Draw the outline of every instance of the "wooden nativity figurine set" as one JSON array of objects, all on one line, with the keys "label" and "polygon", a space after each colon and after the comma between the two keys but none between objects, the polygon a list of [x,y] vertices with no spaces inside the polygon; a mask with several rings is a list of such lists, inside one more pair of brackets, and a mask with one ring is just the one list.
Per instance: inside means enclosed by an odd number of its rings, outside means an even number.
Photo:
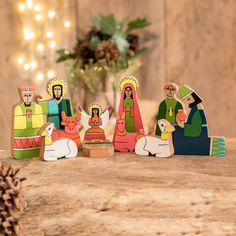
[{"label": "wooden nativity figurine set", "polygon": [[[35,96],[33,87],[19,87],[19,92],[21,100],[13,109],[12,148],[12,156],[17,159],[39,157],[43,160],[48,161],[53,161],[62,158],[75,158],[81,150],[83,156],[92,157],[108,157],[113,156],[114,151],[121,152],[133,152],[141,156],[169,157],[173,155],[221,156],[225,155],[225,137],[210,137],[208,134],[208,127],[201,97],[191,88],[186,85],[179,87],[173,83],[166,84],[163,88],[166,98],[160,103],[156,117],[156,122],[155,135],[146,135],[143,124],[137,96],[139,84],[136,78],[132,76],[126,76],[120,80],[119,86],[121,94],[120,101],[116,117],[116,123],[114,129],[114,133],[112,143],[106,136],[104,129],[109,122],[112,112],[111,107],[107,107],[104,111],[99,104],[93,103],[88,107],[87,111],[79,106],[79,112],[75,117],[70,99],[65,99],[67,88],[66,82],[62,79],[56,78],[49,81],[47,85],[47,91],[51,99],[46,100],[39,96]],[[83,143],[81,141],[79,129],[82,125],[85,130]]]}]

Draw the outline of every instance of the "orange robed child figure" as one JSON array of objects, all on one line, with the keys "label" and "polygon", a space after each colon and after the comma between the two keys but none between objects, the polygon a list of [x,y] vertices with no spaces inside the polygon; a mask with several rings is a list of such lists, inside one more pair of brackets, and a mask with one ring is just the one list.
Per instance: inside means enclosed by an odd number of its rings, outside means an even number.
[{"label": "orange robed child figure", "polygon": [[105,127],[109,121],[111,108],[109,107],[103,112],[102,113],[102,108],[97,104],[91,104],[88,109],[88,114],[81,108],[80,107],[81,115],[81,122],[84,127],[86,131],[84,139],[84,143],[94,141],[103,142],[107,139],[106,138],[104,130]]}]

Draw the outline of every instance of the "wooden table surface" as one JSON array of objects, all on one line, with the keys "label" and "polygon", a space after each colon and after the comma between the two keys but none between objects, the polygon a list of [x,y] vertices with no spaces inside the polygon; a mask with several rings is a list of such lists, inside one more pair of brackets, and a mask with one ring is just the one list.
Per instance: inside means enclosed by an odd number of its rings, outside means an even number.
[{"label": "wooden table surface", "polygon": [[23,167],[19,175],[27,177],[26,185],[26,197],[28,205],[25,211],[21,216],[21,221],[25,230],[25,235],[30,236],[44,235],[51,236],[94,235],[103,236],[122,235],[141,236],[146,235],[150,236],[159,235],[218,235],[223,236],[236,234],[236,150],[228,150],[225,158],[198,157],[183,157],[177,156],[167,159],[151,157],[139,157],[132,154],[117,154],[111,158],[92,159],[83,157],[78,157],[72,160],[63,159],[55,162],[43,162],[38,159],[24,160],[19,161],[7,158],[7,155],[1,154],[1,161],[11,163],[15,166]]}]

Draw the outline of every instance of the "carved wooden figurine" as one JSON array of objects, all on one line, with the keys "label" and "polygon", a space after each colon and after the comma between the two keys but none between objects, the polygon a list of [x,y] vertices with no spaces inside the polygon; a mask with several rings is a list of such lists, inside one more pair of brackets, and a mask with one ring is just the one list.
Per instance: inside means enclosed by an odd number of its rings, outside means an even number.
[{"label": "carved wooden figurine", "polygon": [[83,153],[85,156],[94,157],[108,157],[113,155],[114,153],[114,148],[112,144],[106,137],[104,129],[107,124],[108,124],[110,117],[111,111],[111,107],[109,107],[103,112],[102,113],[102,108],[97,104],[91,104],[88,109],[88,113],[86,113],[83,109],[79,107],[81,111],[81,122],[85,129],[86,130],[84,140],[83,149]]},{"label": "carved wooden figurine", "polygon": [[55,131],[54,137],[58,137],[67,138],[73,140],[76,144],[79,150],[81,147],[81,141],[79,132],[79,128],[81,116],[81,115],[80,111],[77,116],[78,117],[67,117],[65,113],[66,112],[62,112],[62,120],[61,124],[65,127],[64,130]]},{"label": "carved wooden figurine", "polygon": [[78,153],[78,149],[76,144],[73,140],[66,138],[64,138],[52,139],[52,134],[55,127],[55,123],[48,122],[47,123],[43,125],[41,129],[39,131],[39,135],[42,137],[41,144],[40,156],[42,160],[47,161],[54,161],[59,159],[63,157],[68,158],[72,158],[76,157]]},{"label": "carved wooden figurine", "polygon": [[138,155],[146,156],[150,155],[158,157],[169,157],[173,155],[174,154],[174,150],[172,138],[172,133],[175,129],[173,125],[168,121],[164,119],[162,119],[157,122],[159,127],[161,131],[161,137],[155,136],[144,136],[139,139],[136,144],[135,149],[135,153]]},{"label": "carved wooden figurine", "polygon": [[54,123],[57,129],[64,129],[64,127],[62,123],[62,112],[63,110],[67,117],[68,116],[73,116],[73,112],[72,105],[70,100],[64,98],[65,95],[67,90],[67,86],[66,82],[62,79],[58,78],[54,78],[54,79],[49,80],[47,84],[47,91],[49,95],[52,99],[48,100],[39,101],[39,104],[42,106],[44,114],[48,115],[47,116],[47,121],[50,122]]},{"label": "carved wooden figurine", "polygon": [[138,93],[139,85],[138,81],[135,77],[131,76],[127,76],[122,79],[121,80],[119,84],[121,95],[118,113],[121,116],[124,112],[125,114],[125,127],[127,132],[130,133],[137,133],[141,131],[139,130],[144,130],[138,102],[137,91]]},{"label": "carved wooden figurine", "polygon": [[124,152],[134,152],[136,143],[139,138],[143,137],[143,130],[140,130],[140,133],[128,133],[126,130],[126,126],[125,113],[123,113],[121,117],[119,114],[117,114],[115,130],[114,134],[113,143],[115,150],[115,151]]},{"label": "carved wooden figurine", "polygon": [[136,78],[132,76],[126,76],[121,79],[119,84],[121,95],[116,124],[114,131],[113,139],[113,143],[116,151],[125,152],[132,152],[134,151],[137,138],[144,134],[144,130],[138,102],[137,93],[139,86],[139,84]]},{"label": "carved wooden figurine", "polygon": [[12,149],[11,147],[12,152],[12,156],[17,159],[27,158],[34,157],[39,157],[40,143],[40,137],[37,132],[44,123],[44,118],[42,109],[40,105],[34,103],[34,89],[31,87],[20,87],[19,91],[21,99],[21,103],[17,105],[13,108],[13,128]]},{"label": "carved wooden figurine", "polygon": [[[165,93],[166,97],[166,99],[161,102],[159,106],[158,111],[156,118],[156,122],[157,121],[161,119],[165,119],[169,121],[172,125],[176,125],[176,117],[178,113],[180,113],[183,119],[185,115],[183,111],[183,107],[181,103],[176,99],[176,94],[178,91],[178,85],[177,85],[174,83],[169,83],[165,85],[164,85],[163,89]],[[156,129],[156,135],[160,136],[161,135],[161,131],[160,128],[157,122]]]},{"label": "carved wooden figurine", "polygon": [[209,137],[208,132],[208,127],[204,109],[202,104],[202,100],[200,97],[193,89],[186,85],[185,85],[180,88],[179,93],[180,98],[184,103],[190,110],[186,121],[182,119],[180,115],[176,118],[177,125],[175,127],[176,130],[173,134],[173,142],[176,155],[198,155],[225,156],[225,137]]}]

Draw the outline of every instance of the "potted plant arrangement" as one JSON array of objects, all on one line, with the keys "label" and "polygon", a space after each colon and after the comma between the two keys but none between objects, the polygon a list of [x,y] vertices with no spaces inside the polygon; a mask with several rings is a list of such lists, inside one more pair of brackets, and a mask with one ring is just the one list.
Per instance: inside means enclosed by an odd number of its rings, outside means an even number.
[{"label": "potted plant arrangement", "polygon": [[[112,15],[101,15],[91,17],[92,26],[85,36],[79,37],[73,50],[61,49],[57,50],[58,57],[57,59],[57,63],[66,62],[67,71],[69,83],[71,89],[72,101],[76,99],[78,101],[76,94],[80,93],[80,101],[85,108],[97,95],[99,93],[103,94],[106,102],[113,105],[113,109],[116,110],[116,101],[117,81],[122,73],[130,74],[134,73],[137,68],[137,59],[142,53],[146,51],[146,48],[140,48],[139,44],[140,38],[134,31],[148,26],[151,24],[145,18],[141,19],[139,18],[129,21],[126,19],[118,20]],[[108,98],[106,91],[112,91],[112,99]]]}]

